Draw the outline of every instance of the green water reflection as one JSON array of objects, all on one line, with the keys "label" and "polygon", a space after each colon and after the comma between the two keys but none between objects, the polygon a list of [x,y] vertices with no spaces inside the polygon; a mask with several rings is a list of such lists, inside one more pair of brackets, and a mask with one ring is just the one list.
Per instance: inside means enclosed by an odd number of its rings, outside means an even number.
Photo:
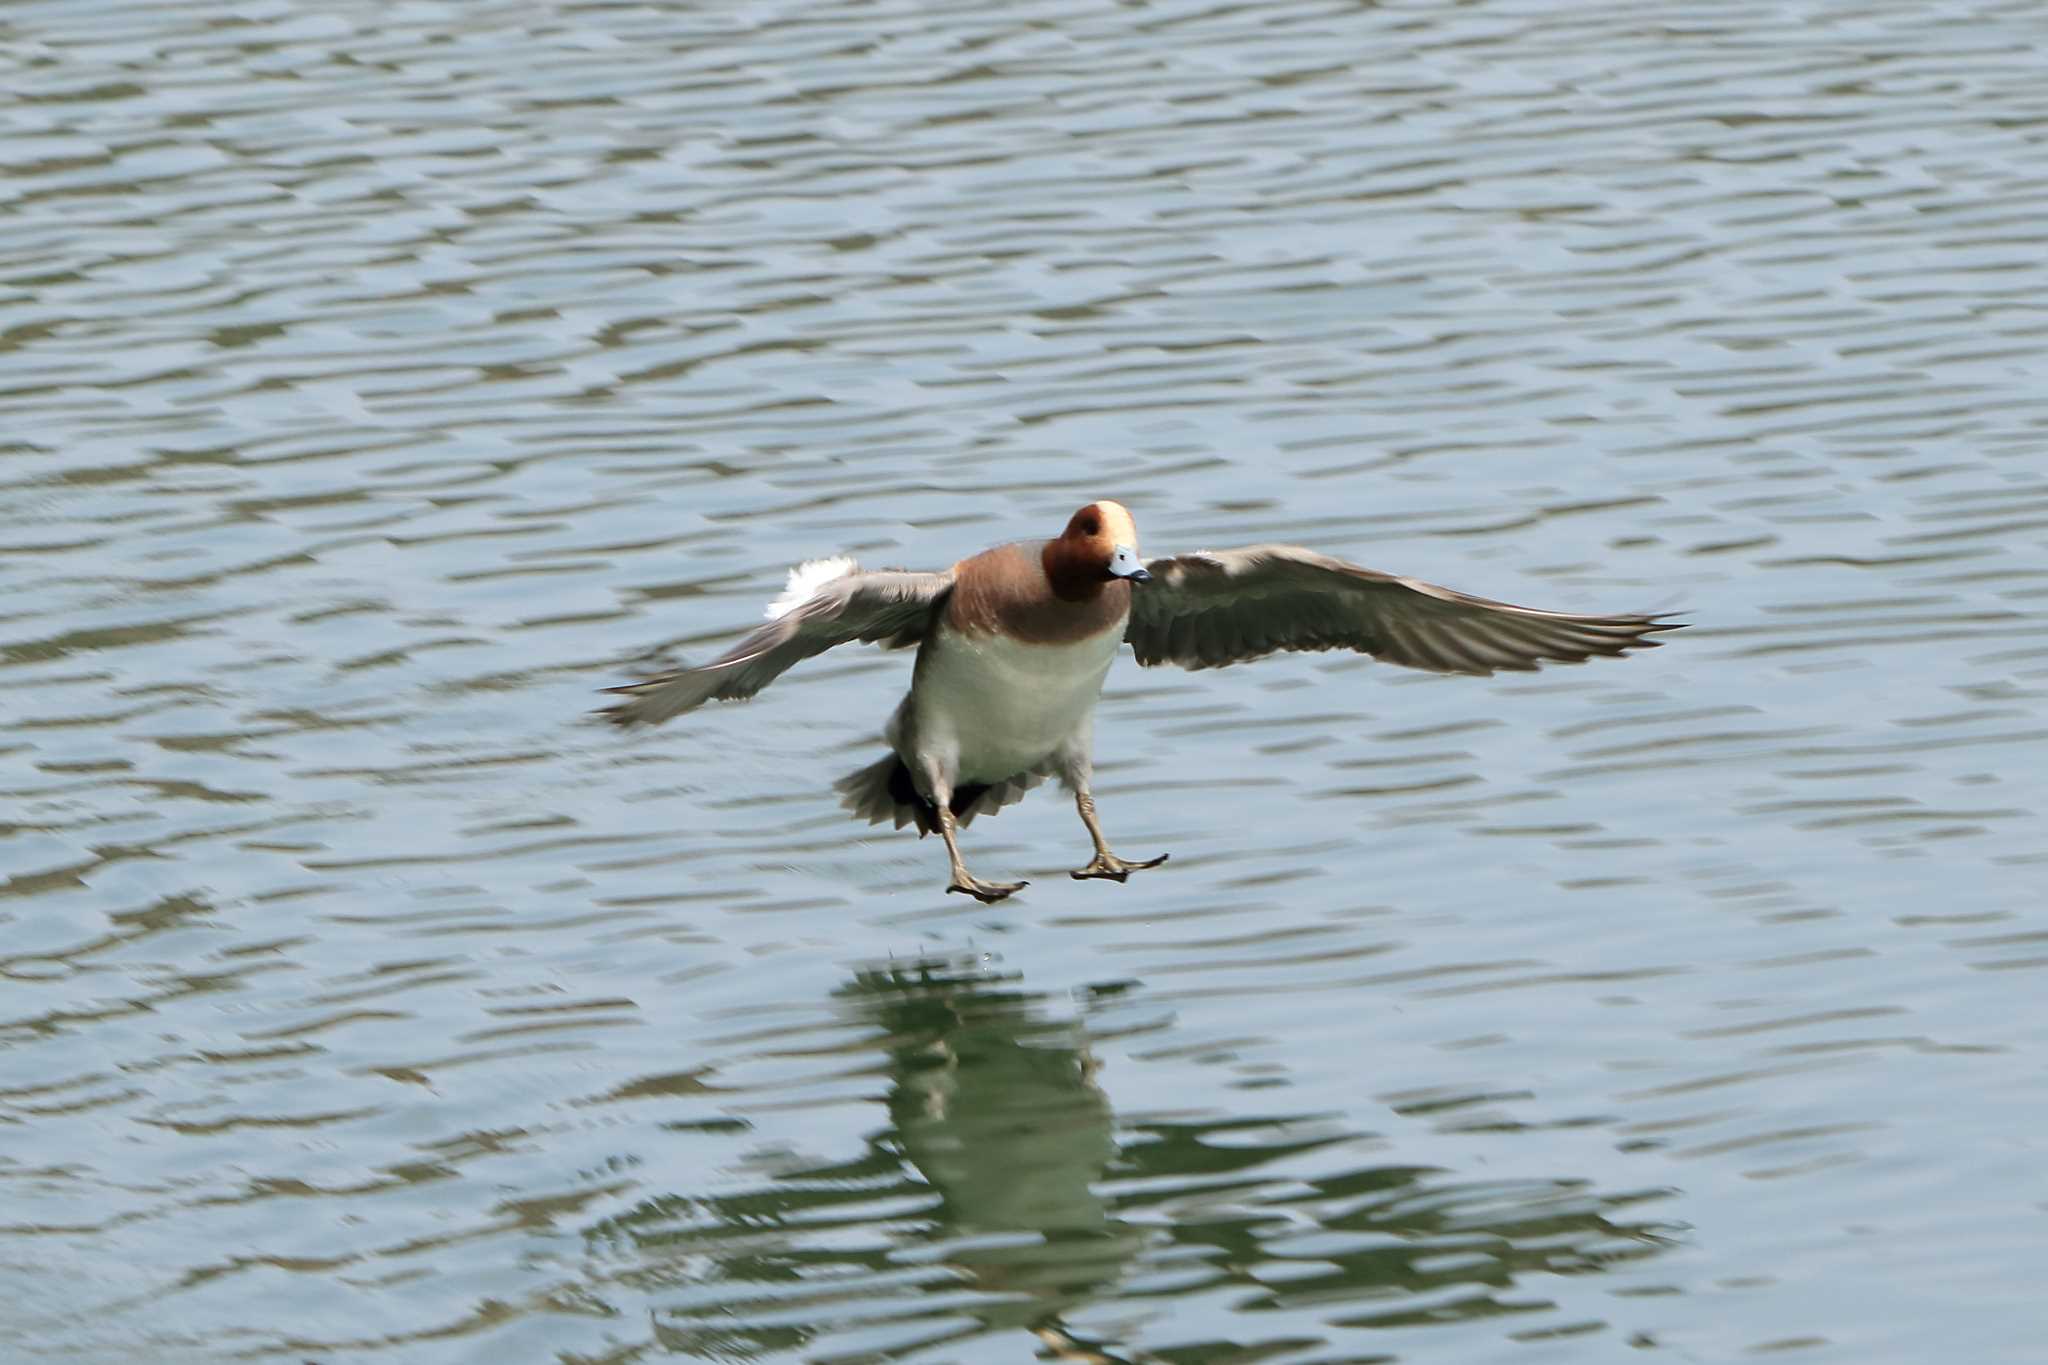
[{"label": "green water reflection", "polygon": [[[1601,1195],[1577,1179],[1472,1181],[1426,1165],[1377,1165],[1298,1173],[1367,1140],[1305,1114],[1207,1121],[1117,1118],[1082,1020],[1060,1017],[1016,978],[970,962],[924,962],[857,972],[836,1000],[884,1061],[888,1121],[852,1160],[827,1164],[766,1161],[769,1176],[727,1193],[655,1197],[592,1231],[645,1260],[634,1280],[650,1291],[666,1282],[682,1298],[655,1326],[660,1348],[700,1357],[737,1358],[796,1350],[833,1336],[833,1359],[898,1359],[981,1336],[1030,1332],[1054,1358],[1105,1362],[1209,1359],[1215,1350],[1315,1346],[1323,1334],[1294,1330],[1302,1319],[1335,1328],[1399,1328],[1553,1309],[1542,1277],[1585,1274],[1652,1256],[1674,1242],[1678,1229],[1643,1218],[1633,1206],[1668,1192]],[[1168,1300],[1224,1292],[1234,1313],[1272,1313],[1291,1330],[1262,1343],[1205,1341],[1134,1354],[1071,1319],[1113,1292],[1120,1315],[1169,1309]],[[864,1331],[888,1338],[869,1353],[854,1344]]]}]

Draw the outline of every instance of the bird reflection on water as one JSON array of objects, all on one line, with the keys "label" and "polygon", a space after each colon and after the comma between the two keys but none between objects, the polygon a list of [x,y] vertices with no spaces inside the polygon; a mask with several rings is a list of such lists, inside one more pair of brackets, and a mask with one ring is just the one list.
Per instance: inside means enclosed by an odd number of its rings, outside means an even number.
[{"label": "bird reflection on water", "polygon": [[1097,1187],[1117,1152],[1112,1115],[1079,1024],[1047,1017],[1042,998],[1017,989],[1015,982],[970,961],[885,966],[858,971],[834,1001],[886,1056],[888,1127],[867,1136],[865,1153],[847,1163],[777,1167],[771,1185],[718,1194],[659,1196],[589,1230],[592,1239],[632,1245],[645,1266],[630,1276],[644,1289],[717,1286],[719,1294],[667,1312],[654,1325],[657,1347],[692,1355],[734,1359],[802,1349],[823,1336],[876,1320],[876,1300],[885,1301],[884,1321],[935,1318],[937,1330],[909,1348],[918,1351],[992,1333],[1031,1331],[1060,1358],[1117,1365],[1133,1360],[1066,1328],[1064,1315],[1102,1296],[1132,1266],[1148,1233],[1113,1216]]},{"label": "bird reflection on water", "polygon": [[1643,1219],[1633,1206],[1665,1191],[1598,1194],[1576,1179],[1468,1180],[1431,1165],[1341,1161],[1372,1140],[1303,1114],[1209,1118],[1116,1115],[1098,1069],[1089,1019],[1059,1018],[1017,979],[970,960],[902,963],[859,970],[834,996],[842,1053],[846,1028],[882,1055],[888,1121],[852,1160],[825,1164],[768,1155],[768,1180],[723,1193],[662,1195],[590,1230],[640,1263],[625,1276],[653,1297],[659,1348],[711,1358],[750,1358],[778,1352],[848,1354],[847,1336],[890,1339],[876,1358],[915,1358],[966,1342],[1030,1333],[1051,1357],[1109,1365],[1141,1365],[1161,1358],[1128,1339],[1167,1328],[1174,1298],[1220,1293],[1271,1316],[1277,1337],[1302,1350],[1341,1336],[1550,1311],[1544,1279],[1626,1267],[1672,1245],[1671,1228]]},{"label": "bird reflection on water", "polygon": [[982,1330],[1028,1329],[1061,1358],[1107,1363],[1127,1359],[1069,1330],[1063,1315],[1092,1301],[1125,1274],[1145,1241],[1145,1231],[1112,1216],[1097,1188],[1116,1155],[1114,1120],[1107,1098],[1094,1081],[1095,1063],[1079,1025],[1037,1017],[1029,999],[990,975],[951,977],[926,969],[869,974],[852,985],[887,1030],[894,1078],[887,1105],[900,1150],[941,1196],[936,1218],[944,1237],[958,1240],[944,1260],[990,1298],[971,1309]]}]

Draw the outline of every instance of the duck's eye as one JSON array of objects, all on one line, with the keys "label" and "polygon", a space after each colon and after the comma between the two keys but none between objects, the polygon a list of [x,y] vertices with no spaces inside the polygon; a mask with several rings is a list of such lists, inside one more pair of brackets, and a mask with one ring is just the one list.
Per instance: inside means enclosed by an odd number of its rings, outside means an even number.
[{"label": "duck's eye", "polygon": [[1092,537],[1100,533],[1100,525],[1097,519],[1090,517],[1082,520],[1079,528],[1084,535]]}]

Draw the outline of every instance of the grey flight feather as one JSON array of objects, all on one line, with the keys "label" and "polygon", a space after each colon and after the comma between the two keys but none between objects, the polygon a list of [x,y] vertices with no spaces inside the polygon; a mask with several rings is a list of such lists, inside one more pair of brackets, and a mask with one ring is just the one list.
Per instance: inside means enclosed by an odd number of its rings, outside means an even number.
[{"label": "grey flight feather", "polygon": [[723,655],[701,666],[675,669],[637,683],[606,689],[627,699],[598,713],[621,726],[659,723],[710,701],[751,698],[794,664],[845,642],[881,642],[892,649],[921,642],[953,582],[952,572],[862,571],[857,568],[823,583],[805,600],[758,628]]},{"label": "grey flight feather", "polygon": [[1577,662],[1659,644],[1647,636],[1683,625],[1655,615],[1578,615],[1520,607],[1378,572],[1292,545],[1256,545],[1231,550],[1164,557],[1146,564],[1153,581],[1132,593],[1132,612],[1125,636],[1141,665],[1175,664],[1190,669],[1217,667],[1282,651],[1353,650],[1396,664],[1439,672],[1485,675],[1498,670],[1531,671],[1544,662]]}]

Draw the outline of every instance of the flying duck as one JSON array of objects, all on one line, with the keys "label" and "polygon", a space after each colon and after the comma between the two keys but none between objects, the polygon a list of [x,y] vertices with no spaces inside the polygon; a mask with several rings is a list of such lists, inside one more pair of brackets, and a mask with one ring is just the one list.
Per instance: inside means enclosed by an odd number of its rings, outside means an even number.
[{"label": "flying duck", "polygon": [[1660,615],[1577,615],[1515,606],[1376,571],[1295,546],[1267,544],[1142,560],[1134,520],[1122,504],[1104,499],[1079,509],[1056,539],[999,545],[940,571],[866,570],[847,557],[808,562],[793,570],[762,625],[717,659],[606,690],[626,698],[600,713],[621,726],[658,723],[712,701],[749,699],[797,662],[852,640],[916,650],[911,687],[883,731],[892,753],[836,783],[843,805],[860,817],[941,834],[950,861],[950,891],[997,903],[1028,883],[984,881],[968,873],[956,832],[1054,775],[1072,793],[1096,854],[1071,877],[1116,879],[1166,862],[1168,854],[1131,862],[1110,851],[1091,794],[1093,712],[1109,668],[1123,643],[1132,645],[1138,664],[1208,669],[1284,651],[1350,650],[1414,669],[1477,675],[1613,656],[1660,644],[1651,635],[1683,626]]}]

